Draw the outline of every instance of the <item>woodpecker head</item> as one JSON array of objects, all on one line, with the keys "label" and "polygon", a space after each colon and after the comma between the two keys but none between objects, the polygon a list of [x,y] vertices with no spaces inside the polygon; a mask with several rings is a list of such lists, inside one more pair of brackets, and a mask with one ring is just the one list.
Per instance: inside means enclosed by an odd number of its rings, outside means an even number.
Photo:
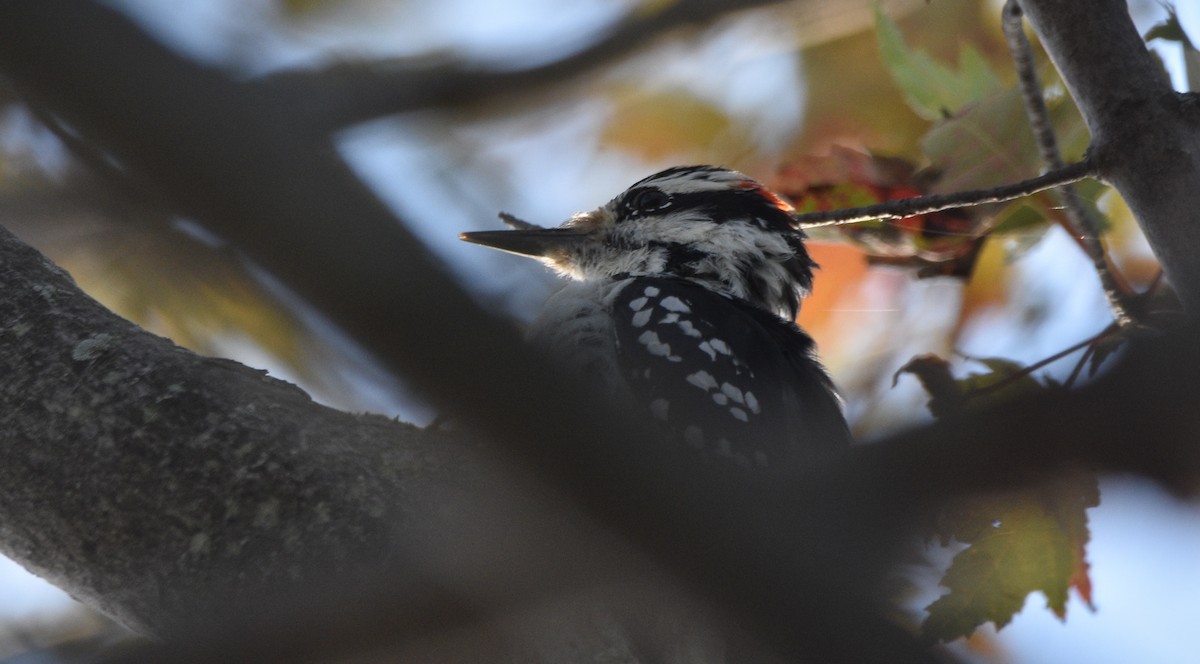
[{"label": "woodpecker head", "polygon": [[713,166],[674,167],[643,179],[599,209],[574,215],[559,227],[461,233],[460,239],[514,253],[538,258],[561,273],[580,280],[604,280],[626,276],[672,276],[692,280],[712,290],[748,301],[791,320],[799,310],[799,298],[811,288],[813,263],[803,245],[804,233],[791,225],[792,207],[746,174]]}]

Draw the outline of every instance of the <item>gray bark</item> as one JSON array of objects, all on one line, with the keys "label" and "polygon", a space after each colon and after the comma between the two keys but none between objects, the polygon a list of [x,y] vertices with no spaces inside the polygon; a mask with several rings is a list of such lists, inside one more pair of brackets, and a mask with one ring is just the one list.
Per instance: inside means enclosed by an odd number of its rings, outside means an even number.
[{"label": "gray bark", "polygon": [[331,575],[381,567],[408,536],[429,490],[428,483],[464,452],[465,447],[380,416],[346,414],[315,404],[300,389],[228,360],[199,357],[112,314],[77,290],[66,274],[0,228],[0,487],[0,549],[82,600],[132,626],[155,633],[175,632],[229,601],[257,600],[269,589],[315,584]]}]

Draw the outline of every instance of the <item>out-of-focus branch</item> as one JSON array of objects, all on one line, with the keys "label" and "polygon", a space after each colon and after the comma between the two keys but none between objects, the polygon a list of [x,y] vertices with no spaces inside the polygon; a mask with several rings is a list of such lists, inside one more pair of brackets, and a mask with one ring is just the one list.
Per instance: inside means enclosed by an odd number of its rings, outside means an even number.
[{"label": "out-of-focus branch", "polygon": [[540,66],[504,71],[453,61],[442,64],[431,63],[427,57],[387,62],[365,62],[336,65],[317,71],[289,71],[248,83],[270,95],[294,99],[293,111],[300,115],[297,119],[313,131],[322,132],[385,115],[439,106],[479,104],[481,99],[525,94],[561,83],[645,46],[657,36],[675,29],[707,23],[730,13],[779,3],[784,0],[679,0],[654,9],[643,4],[613,26],[608,33],[574,54]]},{"label": "out-of-focus branch", "polygon": [[1195,186],[1200,164],[1200,106],[1174,92],[1131,21],[1125,0],[1097,0],[1081,3],[1070,0],[1021,0],[1020,4],[1080,110],[1092,136],[1088,153],[1102,178],[1114,186],[1132,210],[1171,283],[1192,318],[1200,313],[1200,261],[1196,261],[1196,250],[1200,245],[1200,224],[1194,223],[1200,206],[1200,187]]}]

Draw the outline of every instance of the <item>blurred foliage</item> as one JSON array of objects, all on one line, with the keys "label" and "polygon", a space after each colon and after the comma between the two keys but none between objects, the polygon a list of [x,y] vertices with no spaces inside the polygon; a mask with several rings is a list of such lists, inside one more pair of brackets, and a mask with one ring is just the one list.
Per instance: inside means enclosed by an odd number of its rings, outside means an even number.
[{"label": "blurred foliage", "polygon": [[[833,146],[829,159],[798,156],[784,166],[777,185],[797,203],[800,211],[824,210],[867,205],[893,199],[990,187],[1026,179],[1040,171],[1040,156],[1029,127],[1021,94],[1012,84],[1006,84],[977,48],[962,47],[958,69],[943,64],[926,52],[909,47],[895,23],[881,10],[876,12],[876,35],[889,74],[914,113],[933,122],[918,142],[922,155],[917,163],[879,156],[848,157],[854,154]],[[1062,220],[1056,194],[1045,193],[1012,203],[948,211],[899,220],[874,221],[840,227],[834,232],[861,246],[874,260],[920,268],[923,274],[970,275],[982,238],[989,233],[1020,231],[1024,237],[1036,239],[1049,225],[1044,222]],[[1075,106],[1062,94],[1051,96],[1048,105],[1066,155],[1081,155],[1088,135]],[[930,269],[936,263],[950,263],[938,269]],[[1031,241],[1009,246],[1029,247]]]},{"label": "blurred foliage", "polygon": [[[868,206],[886,201],[920,196],[926,193],[928,178],[917,172],[915,165],[903,159],[871,155],[834,146],[828,156],[796,159],[785,165],[772,182],[773,188],[790,199],[800,213]],[[840,237],[865,250],[868,262],[920,268],[920,276],[939,274],[970,276],[978,241],[981,235],[972,210],[951,209],[897,220],[874,220],[812,231],[814,237]]]},{"label": "blurred foliage", "polygon": [[49,617],[31,617],[0,625],[0,660],[12,664],[81,664],[98,662],[103,657],[116,658],[147,640],[101,614],[80,604]]},{"label": "blurred foliage", "polygon": [[679,161],[693,161],[697,152],[702,152],[712,160],[730,162],[746,151],[751,141],[748,131],[722,110],[685,89],[653,89],[621,84],[609,88],[608,95],[613,105],[613,110],[600,136],[602,146],[632,155],[646,162],[655,163],[674,158]]},{"label": "blurred foliage", "polygon": [[169,212],[156,206],[153,194],[139,201],[124,197],[121,185],[94,180],[70,167],[68,173],[52,178],[40,177],[37,172],[22,167],[20,176],[0,181],[0,209],[6,210],[5,227],[38,248],[66,270],[92,296],[113,311],[147,329],[203,355],[226,356],[232,354],[268,356],[288,369],[313,390],[352,402],[352,392],[342,376],[328,367],[335,359],[325,341],[232,249],[211,239],[201,240],[171,223]]},{"label": "blurred foliage", "polygon": [[[790,153],[794,155],[819,154],[835,144],[868,149],[873,152],[915,158],[917,141],[929,123],[910,109],[881,59],[877,38],[867,22],[863,29],[836,40],[816,45],[802,51],[808,101],[804,125]],[[1006,50],[995,29],[997,16],[992,16],[988,3],[975,0],[949,3],[924,3],[905,15],[899,24],[911,41],[919,44],[934,58],[950,58],[965,42],[972,45],[992,63],[1006,62]]]}]

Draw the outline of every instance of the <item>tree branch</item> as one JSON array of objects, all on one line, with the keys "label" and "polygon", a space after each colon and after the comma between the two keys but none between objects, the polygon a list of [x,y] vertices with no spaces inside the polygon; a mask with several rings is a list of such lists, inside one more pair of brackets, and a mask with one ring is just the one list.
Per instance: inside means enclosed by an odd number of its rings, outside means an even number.
[{"label": "tree branch", "polygon": [[[467,453],[464,445],[438,442],[413,427],[376,416],[352,416],[315,404],[299,389],[232,362],[195,356],[139,329],[78,292],[69,277],[0,228],[0,413],[0,519],[3,551],[79,598],[135,628],[161,634],[193,628],[220,607],[255,605],[264,593],[306,583],[321,588],[329,576],[379,568],[416,531],[414,525],[438,494],[430,485]],[[218,582],[221,570],[236,570],[241,584]],[[392,498],[399,494],[413,497],[401,504]]]},{"label": "tree branch", "polygon": [[[1026,110],[1043,163],[1050,170],[1062,169],[1064,165],[1033,59],[1032,49],[1024,31],[1021,8],[1016,0],[1007,0],[1002,12],[1003,31],[1016,67],[1020,87]],[[1083,204],[1074,186],[1068,182],[1060,188],[1060,198],[1063,203],[1067,230],[1080,245],[1093,265],[1116,321],[1122,327],[1134,321],[1128,310],[1126,300],[1130,294],[1128,285],[1123,283],[1108,259],[1101,233],[1100,223]]]},{"label": "tree branch", "polygon": [[1095,174],[1095,166],[1087,159],[1045,173],[1037,177],[1006,185],[985,189],[891,200],[869,206],[794,214],[793,221],[799,228],[812,228],[850,224],[879,219],[898,219],[956,208],[1008,201],[1090,177]]},{"label": "tree branch", "polygon": [[1021,0],[1020,4],[1078,106],[1092,135],[1089,158],[1095,162],[1099,175],[1115,187],[1132,210],[1171,283],[1192,318],[1200,313],[1200,262],[1195,259],[1195,248],[1200,246],[1200,224],[1195,223],[1196,211],[1200,209],[1200,187],[1195,186],[1200,166],[1200,109],[1173,91],[1130,20],[1125,0],[1098,0],[1082,3],[1066,0]]},{"label": "tree branch", "polygon": [[[0,388],[0,524],[0,549],[88,603],[139,629],[160,635],[179,635],[219,624],[233,646],[249,647],[243,630],[297,587],[320,607],[327,584],[368,584],[388,615],[362,628],[387,627],[387,643],[409,640],[564,593],[629,572],[611,537],[579,536],[578,515],[517,497],[515,509],[493,507],[513,489],[478,470],[478,456],[464,442],[374,416],[353,417],[312,403],[300,390],[228,361],[197,357],[120,319],[84,295],[53,265],[0,229],[0,372],[9,377]],[[585,484],[570,493],[594,515],[646,545],[680,572],[731,606],[777,649],[822,653],[827,661],[888,653],[899,661],[930,661],[911,638],[879,617],[865,596],[901,521],[878,528],[847,528],[834,514],[812,509],[816,495],[793,496],[778,512],[760,510],[764,495],[743,477],[715,471],[634,430],[607,440],[606,448],[574,463],[567,454],[588,455],[586,431],[623,431],[610,415],[599,413],[582,420],[587,430],[553,438],[566,453],[544,449],[543,472]],[[422,561],[442,556],[458,561],[450,567],[477,584],[441,578]],[[834,636],[852,627],[866,637],[849,649]],[[311,602],[285,615],[311,625]],[[343,600],[319,616],[348,614]],[[842,577],[838,564],[859,562],[852,576]],[[796,622],[818,626],[814,634],[794,632]],[[874,541],[847,546],[846,533]],[[295,640],[278,644],[293,654]]]},{"label": "tree branch", "polygon": [[779,3],[783,0],[682,0],[651,11],[637,8],[612,27],[608,33],[576,53],[542,66],[506,71],[453,61],[438,65],[425,58],[387,62],[351,63],[333,66],[317,71],[288,71],[248,83],[268,95],[297,100],[292,109],[305,117],[301,121],[312,131],[320,133],[383,116],[434,107],[478,104],[482,98],[524,96],[537,89],[547,89],[647,45],[654,38],[673,29],[704,24],[731,13]]}]

